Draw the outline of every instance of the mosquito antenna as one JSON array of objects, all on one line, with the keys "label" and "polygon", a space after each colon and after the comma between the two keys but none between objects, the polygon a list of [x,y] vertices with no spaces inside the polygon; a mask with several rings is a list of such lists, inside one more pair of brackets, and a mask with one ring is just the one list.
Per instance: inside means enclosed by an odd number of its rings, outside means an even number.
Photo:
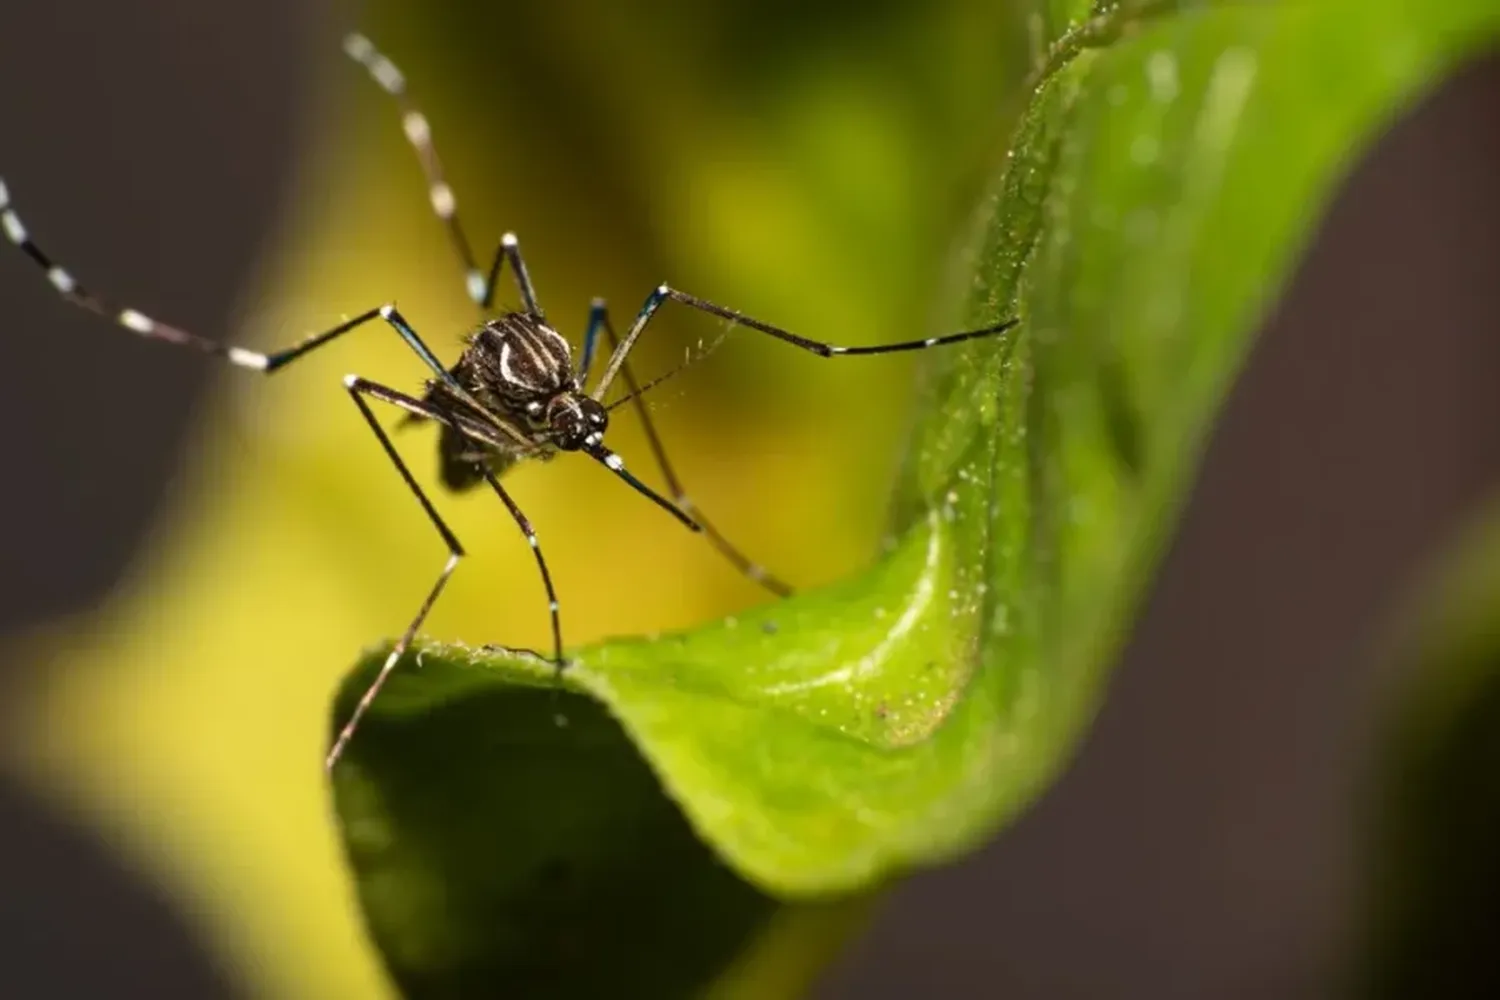
[{"label": "mosquito antenna", "polygon": [[612,410],[646,393],[662,383],[667,381],[712,354],[720,347],[735,328],[735,324],[727,324],[717,338],[705,347],[700,344],[700,349],[695,353],[690,351],[684,360],[666,372],[653,378],[644,384],[609,404],[605,409]]}]

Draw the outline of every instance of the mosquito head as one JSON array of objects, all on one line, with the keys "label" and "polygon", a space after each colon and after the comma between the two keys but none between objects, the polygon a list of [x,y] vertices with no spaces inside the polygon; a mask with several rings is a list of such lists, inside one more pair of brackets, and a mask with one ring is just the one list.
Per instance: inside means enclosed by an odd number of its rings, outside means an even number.
[{"label": "mosquito head", "polygon": [[552,438],[559,449],[566,451],[576,451],[599,443],[608,424],[608,414],[603,405],[584,394],[575,392],[563,392],[553,397],[547,405],[546,420]]}]

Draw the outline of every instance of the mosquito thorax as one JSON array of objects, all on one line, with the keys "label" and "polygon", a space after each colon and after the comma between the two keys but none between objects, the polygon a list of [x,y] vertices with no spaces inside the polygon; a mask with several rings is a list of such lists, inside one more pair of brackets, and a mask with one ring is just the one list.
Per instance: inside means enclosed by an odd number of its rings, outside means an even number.
[{"label": "mosquito thorax", "polygon": [[566,451],[574,451],[598,445],[608,425],[608,415],[605,407],[585,394],[569,391],[554,396],[546,405],[546,421],[557,448]]}]

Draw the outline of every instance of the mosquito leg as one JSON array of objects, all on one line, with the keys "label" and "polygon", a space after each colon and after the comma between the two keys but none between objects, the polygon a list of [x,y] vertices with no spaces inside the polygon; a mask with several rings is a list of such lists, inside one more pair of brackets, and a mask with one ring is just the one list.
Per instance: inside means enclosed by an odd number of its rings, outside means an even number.
[{"label": "mosquito leg", "polygon": [[448,230],[451,243],[464,268],[469,292],[476,302],[483,301],[486,285],[469,241],[458,218],[456,200],[432,141],[429,121],[407,94],[405,78],[398,68],[363,35],[353,32],[345,37],[343,45],[345,52],[368,71],[375,83],[394,99],[401,114],[403,131],[417,155],[427,183],[430,204],[435,214]]},{"label": "mosquito leg", "polygon": [[520,251],[518,240],[515,234],[507,232],[502,237],[496,250],[482,289],[477,290],[471,285],[470,292],[482,309],[488,310],[491,306],[500,271],[504,262],[509,259],[525,310],[539,320],[545,320],[537,299],[534,287]]},{"label": "mosquito leg", "polygon": [[266,355],[266,371],[275,371],[333,340],[345,333],[377,318],[383,320],[394,329],[404,342],[433,373],[446,381],[453,381],[446,368],[396,308],[388,303],[364,313],[329,330],[306,338],[291,346]]},{"label": "mosquito leg", "polygon": [[[49,282],[64,299],[86,310],[113,322],[146,339],[162,341],[220,357],[237,366],[253,370],[267,371],[271,361],[265,354],[236,346],[220,344],[158,321],[134,309],[114,307],[94,296],[81,285],[70,271],[59,265],[34,241],[12,205],[8,187],[0,180],[0,227],[6,239],[43,270]],[[373,317],[372,312],[345,325],[351,327]],[[343,331],[338,330],[326,336],[334,336]]]},{"label": "mosquito leg", "polygon": [[174,344],[219,357],[236,366],[266,373],[273,372],[339,337],[376,319],[381,319],[388,323],[437,377],[451,381],[446,368],[397,310],[390,304],[367,310],[324,331],[313,334],[288,347],[268,353],[212,341],[157,320],[133,308],[116,308],[86,290],[69,271],[56,263],[32,238],[11,203],[8,188],[0,180],[0,231],[46,274],[49,282],[64,299],[90,312],[112,321],[143,338]]},{"label": "mosquito leg", "polygon": [[348,720],[340,731],[327,755],[325,766],[331,771],[390,674],[408,648],[465,552],[461,544],[415,479],[363,397],[367,395],[393,402],[413,412],[425,411],[423,415],[439,420],[439,415],[421,402],[355,376],[344,379],[347,390],[398,472],[423,509],[427,517],[448,548],[448,558],[413,619],[391,650],[377,675],[360,699]]},{"label": "mosquito leg", "polygon": [[[457,414],[446,413],[424,401],[385,386],[351,375],[344,380],[346,388],[399,473],[448,547],[449,558],[416,615],[388,655],[376,677],[362,697],[330,750],[326,763],[328,769],[334,765],[391,672],[409,647],[459,561],[465,554],[461,545],[413,476],[365,400],[367,396],[395,406],[412,414],[449,425],[484,445],[503,446],[506,442],[491,429]],[[553,663],[559,670],[566,666],[562,653],[560,606],[549,570],[531,523],[491,472],[485,470],[485,477],[517,522],[533,551],[548,598],[553,640]]]},{"label": "mosquito leg", "polygon": [[509,260],[526,311],[539,319],[543,317],[515,235],[508,232],[501,238],[487,273],[481,270],[457,214],[456,197],[447,180],[434,144],[428,120],[408,94],[404,76],[389,58],[384,55],[363,35],[355,33],[345,37],[344,46],[346,53],[365,68],[376,83],[395,100],[401,114],[403,131],[418,157],[428,186],[429,199],[434,212],[447,228],[454,249],[464,269],[468,295],[483,309],[490,309],[501,268]]},{"label": "mosquito leg", "polygon": [[[599,296],[592,300],[578,365],[578,384],[586,387],[596,351],[599,334],[605,327],[610,325],[606,301]],[[610,331],[612,343],[615,342],[612,325]]]},{"label": "mosquito leg", "polygon": [[552,662],[559,671],[568,665],[564,659],[560,619],[560,605],[548,567],[537,536],[529,520],[492,472],[485,468],[484,478],[505,505],[526,539],[532,551],[548,598],[553,644]]},{"label": "mosquito leg", "polygon": [[670,514],[691,531],[698,532],[703,530],[702,525],[690,515],[626,470],[623,458],[599,442],[583,446],[580,451],[597,461],[634,490],[651,501]]},{"label": "mosquito leg", "polygon": [[645,327],[665,302],[674,301],[768,335],[823,357],[874,355],[918,350],[952,344],[1000,333],[1013,327],[1019,320],[1013,318],[999,324],[974,330],[885,345],[847,347],[809,339],[662,284],[649,295],[630,329],[614,351],[600,381],[591,394],[596,401],[602,399]]},{"label": "mosquito leg", "polygon": [[[778,596],[784,597],[792,594],[792,588],[748,558],[709,521],[691,500],[668,457],[663,443],[646,406],[639,384],[626,361],[622,360],[620,372],[662,475],[668,486],[672,500],[679,509],[692,516],[715,549],[741,573]],[[581,380],[586,381],[586,371],[598,333],[602,329],[616,350],[620,343],[603,300],[595,299],[592,305],[584,345]]]}]

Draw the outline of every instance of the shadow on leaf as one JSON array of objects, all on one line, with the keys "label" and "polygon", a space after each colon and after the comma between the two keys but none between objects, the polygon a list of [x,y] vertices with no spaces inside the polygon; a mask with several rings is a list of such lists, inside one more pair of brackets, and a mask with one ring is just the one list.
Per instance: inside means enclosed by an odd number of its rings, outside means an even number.
[{"label": "shadow on leaf", "polygon": [[[774,901],[736,877],[699,841],[618,725],[600,705],[582,695],[533,684],[490,687],[415,707],[394,685],[388,706],[408,709],[372,713],[334,774],[334,786],[347,848],[369,927],[404,995],[411,997],[529,996],[574,997],[622,996],[669,997],[696,995],[721,972],[777,907]],[[459,690],[466,678],[433,676],[457,669],[442,663],[402,664],[401,672],[423,675],[425,689]],[[365,687],[377,657],[351,676],[340,700],[345,710]]]}]

